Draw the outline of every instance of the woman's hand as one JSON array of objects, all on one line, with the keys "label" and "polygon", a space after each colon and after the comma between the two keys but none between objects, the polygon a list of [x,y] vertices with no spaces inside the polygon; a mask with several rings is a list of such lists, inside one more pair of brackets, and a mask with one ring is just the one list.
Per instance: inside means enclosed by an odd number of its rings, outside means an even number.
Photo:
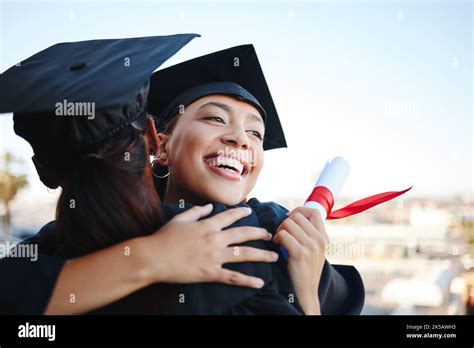
[{"label": "woman's hand", "polygon": [[251,209],[245,207],[231,209],[209,218],[198,221],[197,220],[210,214],[212,210],[212,203],[205,206],[196,206],[176,216],[161,228],[158,233],[143,238],[146,242],[140,247],[145,259],[143,263],[148,265],[150,283],[158,282],[179,283],[216,282],[255,288],[263,287],[263,280],[259,278],[248,276],[241,273],[222,268],[224,263],[247,262],[275,262],[279,255],[270,251],[244,246],[240,247],[228,246],[252,240],[270,240],[271,236],[266,229],[254,227],[239,227],[222,230],[226,227],[251,213]]},{"label": "woman's hand", "polygon": [[289,273],[293,283],[298,301],[306,314],[320,314],[320,306],[318,296],[318,290],[320,278],[324,266],[325,258],[325,250],[329,242],[324,223],[320,214],[317,210],[303,207],[298,207],[287,214],[288,218],[283,221],[277,229],[276,234],[273,241],[281,245],[289,251],[288,267]]}]

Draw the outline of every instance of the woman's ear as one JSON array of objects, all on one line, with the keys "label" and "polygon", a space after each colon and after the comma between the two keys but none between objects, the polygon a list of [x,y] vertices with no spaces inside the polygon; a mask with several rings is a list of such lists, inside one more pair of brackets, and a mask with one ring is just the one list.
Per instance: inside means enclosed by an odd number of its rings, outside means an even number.
[{"label": "woman's ear", "polygon": [[149,145],[151,154],[156,154],[158,150],[159,139],[157,133],[154,120],[150,117],[148,120],[147,133],[147,137],[149,141]]},{"label": "woman's ear", "polygon": [[154,120],[152,118],[147,122],[149,122],[148,127],[148,137],[150,141],[150,149],[153,154],[157,155],[158,163],[163,166],[167,166],[168,164],[167,148],[166,145],[169,139],[169,135],[162,133],[157,133]]},{"label": "woman's ear", "polygon": [[168,166],[169,161],[168,156],[167,149],[167,145],[169,138],[169,134],[159,133],[157,135],[158,141],[158,145],[156,155],[157,153],[158,158],[158,162],[163,166]]}]

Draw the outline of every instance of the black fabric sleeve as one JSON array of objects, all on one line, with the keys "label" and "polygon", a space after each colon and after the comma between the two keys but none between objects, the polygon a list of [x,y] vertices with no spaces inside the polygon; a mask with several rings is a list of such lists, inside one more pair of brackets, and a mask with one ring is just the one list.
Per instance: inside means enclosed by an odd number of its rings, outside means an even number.
[{"label": "black fabric sleeve", "polygon": [[10,314],[15,315],[36,315],[43,314],[53,292],[56,281],[65,261],[60,259],[43,254],[39,254],[36,261],[24,258],[5,258],[0,261],[0,273],[3,279],[5,279],[0,287],[0,315]]},{"label": "black fabric sleeve", "polygon": [[42,228],[40,232],[32,237],[27,239],[20,243],[21,245],[28,244],[38,245],[38,253],[36,258],[14,257],[6,257],[0,260],[0,276],[4,279],[0,287],[0,315],[36,315],[43,314],[51,297],[56,281],[65,262],[63,259],[53,256],[54,251],[53,224],[49,223]]}]

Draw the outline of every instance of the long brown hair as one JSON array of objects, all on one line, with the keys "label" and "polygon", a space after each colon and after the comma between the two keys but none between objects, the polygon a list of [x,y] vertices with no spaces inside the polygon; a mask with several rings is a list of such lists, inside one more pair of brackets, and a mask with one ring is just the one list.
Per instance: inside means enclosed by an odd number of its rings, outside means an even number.
[{"label": "long brown hair", "polygon": [[62,191],[57,205],[55,230],[61,245],[59,253],[65,257],[74,257],[97,250],[134,237],[151,233],[159,227],[159,200],[152,184],[148,183],[145,176],[149,160],[145,142],[146,134],[130,125],[121,130],[113,138],[90,147],[75,164],[73,169],[64,177],[61,183]]}]

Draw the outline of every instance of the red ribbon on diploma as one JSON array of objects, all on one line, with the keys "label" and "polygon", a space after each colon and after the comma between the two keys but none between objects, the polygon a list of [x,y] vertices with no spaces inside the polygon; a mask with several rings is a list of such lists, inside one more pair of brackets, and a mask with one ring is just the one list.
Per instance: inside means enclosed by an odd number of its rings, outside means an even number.
[{"label": "red ribbon on diploma", "polygon": [[323,186],[316,186],[306,201],[313,201],[322,205],[327,213],[327,219],[338,219],[357,214],[377,205],[397,197],[409,191],[413,186],[401,191],[394,191],[386,192],[370,196],[354,202],[340,209],[331,212],[334,204],[334,198],[330,190]]}]

